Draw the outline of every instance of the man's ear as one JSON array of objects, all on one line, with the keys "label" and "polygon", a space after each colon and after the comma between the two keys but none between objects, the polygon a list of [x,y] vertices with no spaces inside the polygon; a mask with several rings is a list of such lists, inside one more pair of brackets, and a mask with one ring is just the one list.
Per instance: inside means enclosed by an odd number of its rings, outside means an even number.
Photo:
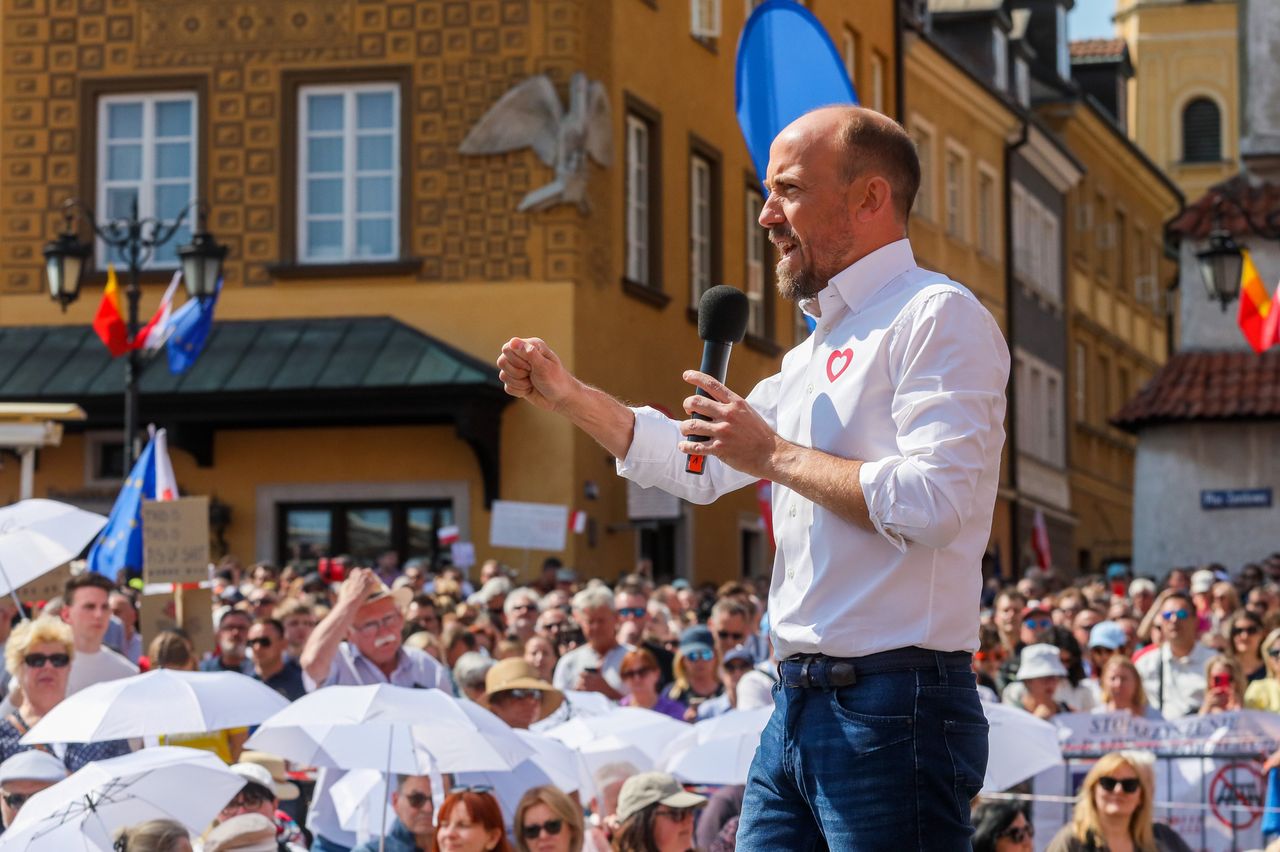
[{"label": "man's ear", "polygon": [[869,178],[864,181],[856,181],[850,186],[855,187],[861,184],[863,188],[861,196],[856,202],[855,217],[859,222],[867,222],[891,212],[892,208],[892,191],[888,181],[884,177],[876,175]]}]

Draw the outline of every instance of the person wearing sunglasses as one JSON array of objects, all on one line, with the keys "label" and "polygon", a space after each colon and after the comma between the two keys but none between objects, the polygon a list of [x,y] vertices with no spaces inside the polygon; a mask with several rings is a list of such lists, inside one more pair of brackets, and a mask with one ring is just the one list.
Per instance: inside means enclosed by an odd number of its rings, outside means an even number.
[{"label": "person wearing sunglasses", "polygon": [[260,618],[249,628],[247,644],[253,661],[253,677],[276,691],[291,702],[306,694],[301,668],[296,661],[285,656],[287,649],[284,624],[275,618]]},{"label": "person wearing sunglasses", "polygon": [[75,653],[72,628],[62,621],[51,617],[42,617],[19,624],[14,628],[4,648],[6,668],[21,692],[21,703],[16,710],[0,719],[0,763],[22,751],[35,748],[55,754],[71,773],[90,762],[127,754],[130,750],[128,743],[122,740],[47,746],[29,746],[18,743],[22,736],[66,697],[71,664]]},{"label": "person wearing sunglasses", "polygon": [[[277,852],[305,852],[305,838],[297,824],[279,808],[280,800],[293,801],[300,796],[299,787],[288,780],[277,781],[272,772],[265,764],[273,756],[252,752],[256,759],[238,762],[230,766],[230,770],[244,779],[244,785],[226,804],[215,819],[214,828],[246,815],[258,815],[269,820],[273,829],[271,840],[275,843]],[[206,849],[213,834],[212,830],[205,838]],[[283,762],[276,758],[280,771],[283,772]],[[225,830],[223,834],[235,834],[229,830]]]},{"label": "person wearing sunglasses", "polygon": [[661,713],[678,720],[683,720],[687,709],[685,705],[659,691],[660,670],[657,661],[651,652],[645,648],[636,648],[625,655],[622,661],[621,674],[625,684],[630,688],[630,693],[622,698],[619,702],[621,706],[639,707]]},{"label": "person wearing sunglasses", "polygon": [[556,787],[548,785],[531,788],[523,796],[516,807],[514,819],[515,852],[581,852],[583,847],[584,821],[582,808]]},{"label": "person wearing sunglasses", "polygon": [[1144,688],[1152,704],[1167,719],[1172,720],[1196,713],[1203,702],[1206,685],[1204,667],[1215,652],[1198,641],[1198,625],[1195,607],[1189,596],[1179,591],[1165,594],[1154,609],[1163,640],[1157,649],[1139,657],[1134,663],[1143,679]]},{"label": "person wearing sunglasses", "polygon": [[54,755],[38,750],[21,751],[0,764],[0,819],[6,829],[10,826],[20,809],[32,795],[65,779],[68,775],[66,768]]},{"label": "person wearing sunglasses", "polygon": [[551,715],[563,703],[563,694],[541,678],[535,668],[521,656],[500,660],[485,671],[483,705],[514,729],[527,730],[534,724]]},{"label": "person wearing sunglasses", "polygon": [[1029,820],[1026,808],[1019,802],[1000,800],[981,800],[972,808],[971,819],[975,832],[972,841],[973,852],[1033,852],[1034,827]]},{"label": "person wearing sunglasses", "polygon": [[620,790],[616,814],[619,826],[613,837],[613,852],[689,852],[693,847],[694,811],[707,803],[706,797],[685,791],[679,782],[669,774],[655,771],[637,774],[627,779]]},{"label": "person wearing sunglasses", "polygon": [[695,721],[698,706],[704,701],[722,694],[724,686],[718,676],[719,662],[715,652],[710,630],[705,625],[696,625],[683,631],[673,665],[674,680],[665,692],[665,696],[685,706],[684,720]]},{"label": "person wearing sunglasses", "polygon": [[722,659],[719,670],[722,685],[724,689],[721,695],[702,702],[697,708],[697,721],[709,719],[732,711],[738,707],[738,686],[744,676],[754,668],[754,659],[750,650],[743,644],[730,649]]},{"label": "person wearing sunglasses", "polygon": [[1263,620],[1248,610],[1240,609],[1227,618],[1223,625],[1224,648],[1223,653],[1231,657],[1239,663],[1249,683],[1259,680],[1267,676],[1267,669],[1261,651],[1261,646],[1267,632],[1263,625]]},{"label": "person wearing sunglasses", "polygon": [[1259,680],[1249,683],[1245,693],[1244,701],[1247,709],[1266,710],[1272,712],[1280,712],[1280,628],[1267,633],[1259,648],[1266,667],[1266,676]]},{"label": "person wearing sunglasses", "polygon": [[391,800],[395,818],[385,838],[374,837],[352,850],[352,852],[427,852],[433,848],[435,828],[433,823],[434,813],[430,776],[396,775],[396,788],[392,793]]},{"label": "person wearing sunglasses", "polygon": [[1071,822],[1063,827],[1048,845],[1047,852],[1089,852],[1093,850],[1149,850],[1153,852],[1190,852],[1190,848],[1172,828],[1154,821],[1154,757],[1149,753],[1125,750],[1106,754],[1096,762],[1081,784]]}]

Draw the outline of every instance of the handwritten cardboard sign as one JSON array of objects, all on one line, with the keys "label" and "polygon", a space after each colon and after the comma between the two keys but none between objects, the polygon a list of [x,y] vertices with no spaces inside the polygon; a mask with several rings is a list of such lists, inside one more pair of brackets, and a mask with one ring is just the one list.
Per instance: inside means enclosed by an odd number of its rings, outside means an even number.
[{"label": "handwritten cardboard sign", "polygon": [[46,601],[63,595],[66,583],[71,577],[70,564],[64,564],[18,588],[17,597],[25,603],[34,603]]},{"label": "handwritten cardboard sign", "polygon": [[[149,647],[151,642],[160,631],[175,627],[181,627],[191,640],[198,659],[214,649],[214,630],[212,622],[212,591],[208,589],[188,589],[175,593],[144,594],[141,599],[139,629],[142,634],[144,651]],[[178,611],[178,594],[182,595],[181,620]]]},{"label": "handwritten cardboard sign", "polygon": [[208,579],[209,547],[208,497],[200,496],[168,501],[145,501],[142,508],[144,559],[144,580],[148,583],[193,583]]}]

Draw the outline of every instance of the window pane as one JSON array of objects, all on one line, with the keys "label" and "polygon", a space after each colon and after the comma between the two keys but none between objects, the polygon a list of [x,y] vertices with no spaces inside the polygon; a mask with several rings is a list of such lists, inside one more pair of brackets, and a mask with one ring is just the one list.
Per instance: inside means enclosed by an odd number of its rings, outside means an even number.
[{"label": "window pane", "polygon": [[129,103],[127,104],[109,104],[107,109],[108,139],[137,139],[142,137],[142,103]]},{"label": "window pane", "polygon": [[359,178],[357,182],[357,213],[389,213],[392,209],[392,180],[388,177],[378,177],[374,178]]},{"label": "window pane", "polygon": [[130,188],[108,189],[106,197],[106,211],[105,215],[109,218],[125,218],[132,215],[132,205],[137,196],[137,188]]},{"label": "window pane", "polygon": [[186,204],[191,201],[189,184],[183,183],[181,184],[163,184],[155,187],[155,213],[158,218],[169,220],[173,220]]},{"label": "window pane", "polygon": [[392,549],[391,526],[392,514],[390,508],[365,508],[363,509],[348,509],[345,514],[348,552],[360,564],[367,564],[387,550]]},{"label": "window pane", "polygon": [[436,511],[431,508],[409,508],[406,513],[407,549],[409,557],[430,557],[434,555],[437,545],[436,530],[440,525],[436,519]]},{"label": "window pane", "polygon": [[307,207],[307,214],[340,214],[343,208],[342,199],[343,181],[339,178],[327,178],[323,179],[310,179],[307,183],[308,202]]},{"label": "window pane", "polygon": [[310,560],[329,553],[331,549],[331,512],[326,509],[298,509],[287,511],[285,519],[285,547],[289,560]]},{"label": "window pane", "polygon": [[314,131],[338,131],[342,129],[343,123],[343,97],[341,94],[307,95],[308,129]]},{"label": "window pane", "polygon": [[191,242],[191,232],[189,226],[185,225],[178,230],[170,241],[157,248],[153,257],[153,265],[174,266],[178,264],[177,249]]},{"label": "window pane", "polygon": [[357,95],[357,129],[373,129],[388,128],[392,126],[393,102],[393,95],[387,91],[379,93],[365,93]]},{"label": "window pane", "polygon": [[325,172],[341,172],[343,168],[343,139],[339,137],[309,138],[307,142],[308,159],[307,168],[310,173]]},{"label": "window pane", "polygon": [[361,136],[357,142],[357,168],[362,171],[377,170],[390,170],[392,166],[392,137],[388,135]]},{"label": "window pane", "polygon": [[156,127],[156,135],[159,137],[188,136],[192,135],[192,107],[190,102],[185,101],[157,102],[155,115]]},{"label": "window pane", "polygon": [[185,178],[191,176],[191,147],[188,142],[157,144],[156,149],[156,178]]},{"label": "window pane", "polygon": [[356,235],[357,244],[356,249],[356,255],[363,257],[382,257],[389,256],[392,252],[392,219],[362,219],[357,222]]},{"label": "window pane", "polygon": [[340,258],[342,254],[342,226],[341,222],[332,221],[312,222],[307,223],[307,254],[309,258],[316,259]]},{"label": "window pane", "polygon": [[142,149],[141,145],[133,144],[119,145],[108,145],[107,179],[112,181],[119,180],[141,180],[141,165]]}]

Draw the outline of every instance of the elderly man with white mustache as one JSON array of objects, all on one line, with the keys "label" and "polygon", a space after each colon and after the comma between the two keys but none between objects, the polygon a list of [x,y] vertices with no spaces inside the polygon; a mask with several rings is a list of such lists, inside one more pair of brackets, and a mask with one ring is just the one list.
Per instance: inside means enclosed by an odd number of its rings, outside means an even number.
[{"label": "elderly man with white mustache", "polygon": [[[371,569],[358,569],[351,572],[341,586],[334,608],[317,626],[305,644],[300,660],[307,689],[311,691],[320,686],[388,683],[405,687],[441,689],[453,694],[448,672],[425,652],[415,648],[402,646],[403,610],[414,593],[407,587],[389,590]],[[311,849],[321,852],[337,852],[355,846],[356,836],[341,827],[328,790],[343,774],[326,770],[320,775],[307,822],[316,837]]]}]

